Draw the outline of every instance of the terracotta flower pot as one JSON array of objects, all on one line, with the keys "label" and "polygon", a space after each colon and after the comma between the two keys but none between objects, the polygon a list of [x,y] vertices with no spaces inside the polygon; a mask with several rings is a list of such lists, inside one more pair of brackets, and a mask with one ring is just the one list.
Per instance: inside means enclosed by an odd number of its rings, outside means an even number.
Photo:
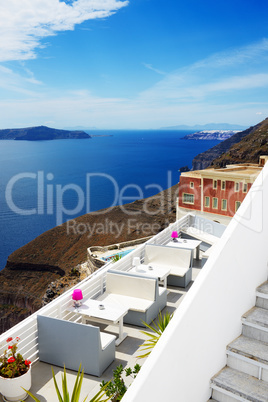
[{"label": "terracotta flower pot", "polygon": [[22,387],[26,389],[26,390],[30,390],[31,386],[31,366],[30,366],[28,371],[24,374],[19,377],[13,378],[5,378],[1,376],[0,377],[0,391],[3,397],[4,401],[10,401],[15,402],[26,399],[28,395],[22,388]]}]

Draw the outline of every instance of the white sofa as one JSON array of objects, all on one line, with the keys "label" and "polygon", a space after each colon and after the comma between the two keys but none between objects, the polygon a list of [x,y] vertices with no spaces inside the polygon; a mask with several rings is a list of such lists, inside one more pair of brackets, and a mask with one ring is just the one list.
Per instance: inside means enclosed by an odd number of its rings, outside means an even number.
[{"label": "white sofa", "polygon": [[101,376],[106,369],[115,359],[115,336],[113,335],[101,332],[99,327],[91,325],[87,325],[46,316],[38,315],[37,318],[38,338],[39,360],[48,363],[76,371],[78,370],[80,363],[86,374],[97,376]]},{"label": "white sofa", "polygon": [[148,265],[152,265],[154,267],[165,267],[170,269],[170,274],[168,275],[167,282],[168,285],[182,287],[186,287],[192,279],[191,254],[191,249],[183,249],[167,246],[162,245],[146,244],[145,248],[145,252],[144,263]]},{"label": "white sofa", "polygon": [[138,274],[120,271],[108,270],[106,278],[106,290],[102,295],[98,297],[98,300],[115,303],[120,305],[124,305],[128,310],[128,312],[124,317],[124,323],[140,326],[144,326],[143,322],[150,324],[157,316],[159,312],[166,306],[167,298],[167,289],[158,286],[158,278],[139,276]]},{"label": "white sofa", "polygon": [[212,245],[218,241],[219,239],[220,238],[210,233],[205,232],[197,228],[193,227],[186,227],[188,228],[183,228],[182,227],[181,232],[186,234],[199,240],[210,245]]}]

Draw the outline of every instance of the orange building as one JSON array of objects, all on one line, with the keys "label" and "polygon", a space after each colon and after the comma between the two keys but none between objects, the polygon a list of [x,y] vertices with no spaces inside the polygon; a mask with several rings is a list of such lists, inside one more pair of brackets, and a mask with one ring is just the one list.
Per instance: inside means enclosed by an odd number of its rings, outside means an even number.
[{"label": "orange building", "polygon": [[180,209],[187,211],[193,210],[232,217],[240,206],[250,188],[264,165],[268,159],[268,156],[260,156],[259,164],[253,164],[249,163],[232,165],[228,165],[224,168],[214,169],[216,168],[210,168],[202,170],[192,171],[182,173],[180,177],[178,205]]}]

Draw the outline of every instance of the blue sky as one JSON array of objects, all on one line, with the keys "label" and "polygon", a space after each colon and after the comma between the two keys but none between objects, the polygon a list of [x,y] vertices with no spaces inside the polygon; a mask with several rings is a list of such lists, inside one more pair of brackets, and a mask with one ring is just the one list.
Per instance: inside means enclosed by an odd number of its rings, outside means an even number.
[{"label": "blue sky", "polygon": [[227,123],[248,126],[256,124],[268,116],[268,0],[129,0],[125,1],[115,0],[9,0],[0,4],[0,128],[6,128],[45,125],[58,128],[75,127],[96,127],[101,129],[130,128],[157,128],[185,124]]}]

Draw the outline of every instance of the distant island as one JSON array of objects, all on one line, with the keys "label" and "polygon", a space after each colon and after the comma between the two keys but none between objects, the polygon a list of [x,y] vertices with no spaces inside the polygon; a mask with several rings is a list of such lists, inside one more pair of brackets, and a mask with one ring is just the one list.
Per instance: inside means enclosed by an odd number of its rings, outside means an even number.
[{"label": "distant island", "polygon": [[203,125],[197,124],[193,126],[183,125],[171,126],[167,127],[163,127],[160,129],[169,130],[186,130],[197,131],[218,130],[237,130],[241,131],[246,129],[248,127],[235,124],[223,123],[209,123]]},{"label": "distant island", "polygon": [[239,130],[208,130],[204,131],[199,131],[192,134],[188,134],[181,139],[194,140],[217,140],[221,141],[225,140],[229,138],[233,135],[239,132]]},{"label": "distant island", "polygon": [[63,130],[51,128],[44,126],[40,126],[36,127],[32,127],[13,129],[0,129],[0,140],[16,140],[39,141],[50,140],[69,139],[88,139],[92,137],[84,131],[75,131]]}]

